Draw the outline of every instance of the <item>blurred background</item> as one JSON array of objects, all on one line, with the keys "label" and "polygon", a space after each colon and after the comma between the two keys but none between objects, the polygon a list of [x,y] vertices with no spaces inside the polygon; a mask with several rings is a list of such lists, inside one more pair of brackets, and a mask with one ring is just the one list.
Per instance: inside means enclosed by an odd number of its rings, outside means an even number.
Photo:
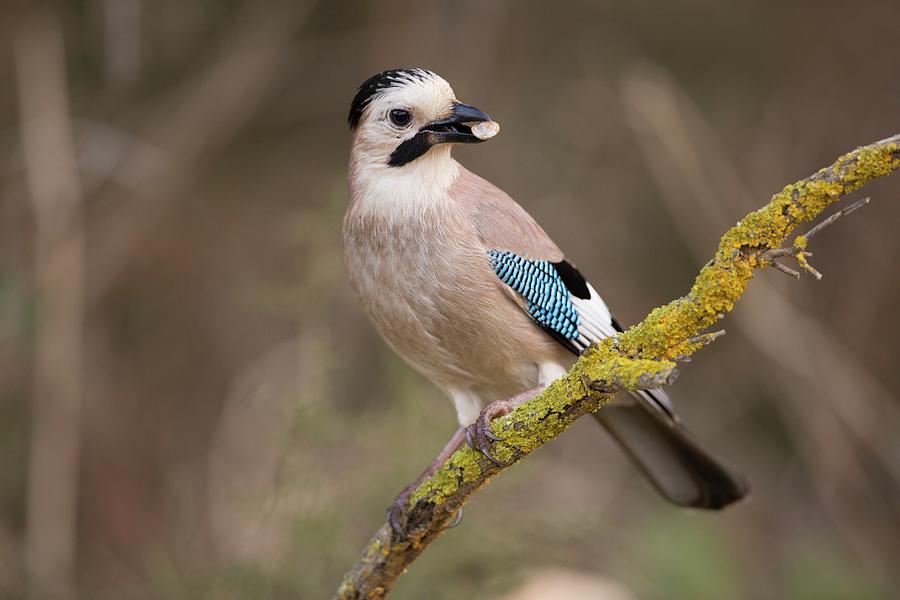
[{"label": "blurred background", "polygon": [[[0,598],[328,598],[377,527],[391,498],[427,464],[456,426],[451,404],[389,351],[362,315],[343,273],[340,242],[348,148],[346,110],[359,82],[386,67],[431,67],[453,84],[459,98],[487,110],[503,125],[502,135],[487,144],[455,151],[462,163],[503,187],[531,212],[592,280],[626,325],[684,292],[726,228],[782,188],[857,146],[900,132],[900,4],[893,0],[617,2],[193,0],[83,0],[60,3],[11,2],[0,12]],[[725,325],[729,334],[686,365],[672,393],[685,421],[705,443],[750,477],[752,498],[720,514],[690,514],[662,502],[587,419],[474,497],[460,526],[441,537],[397,584],[394,598],[896,598],[900,581],[900,235],[900,174],[863,189],[873,203],[816,238],[814,263],[826,278],[795,281],[775,271],[760,273]]]}]

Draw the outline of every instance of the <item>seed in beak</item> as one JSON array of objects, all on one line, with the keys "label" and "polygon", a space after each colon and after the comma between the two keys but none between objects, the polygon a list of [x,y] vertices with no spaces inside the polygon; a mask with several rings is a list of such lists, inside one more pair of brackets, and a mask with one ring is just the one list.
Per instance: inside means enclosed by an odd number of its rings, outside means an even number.
[{"label": "seed in beak", "polygon": [[491,121],[486,121],[484,122],[479,122],[471,127],[472,134],[480,140],[487,140],[499,134],[500,126],[497,122]]}]

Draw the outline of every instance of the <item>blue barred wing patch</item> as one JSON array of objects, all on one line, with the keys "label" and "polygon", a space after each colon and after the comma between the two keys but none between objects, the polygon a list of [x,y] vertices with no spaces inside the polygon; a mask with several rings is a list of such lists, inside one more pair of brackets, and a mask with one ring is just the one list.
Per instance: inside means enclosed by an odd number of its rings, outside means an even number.
[{"label": "blue barred wing patch", "polygon": [[571,295],[555,268],[549,261],[525,259],[512,252],[491,250],[488,253],[494,271],[503,282],[525,299],[527,309],[532,318],[545,328],[558,334],[568,340],[574,340],[579,337],[578,329],[580,318],[572,302]]}]

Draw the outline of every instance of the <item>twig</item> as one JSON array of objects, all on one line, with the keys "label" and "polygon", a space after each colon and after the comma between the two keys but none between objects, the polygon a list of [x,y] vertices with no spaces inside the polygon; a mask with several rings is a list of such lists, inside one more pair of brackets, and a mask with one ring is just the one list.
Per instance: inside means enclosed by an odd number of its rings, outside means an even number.
[{"label": "twig", "polygon": [[377,532],[341,585],[335,597],[345,599],[384,598],[399,576],[443,530],[466,501],[492,477],[564,431],[578,417],[602,406],[605,401],[593,388],[615,380],[625,389],[635,389],[646,377],[660,376],[663,371],[675,372],[671,359],[692,354],[701,346],[690,342],[729,312],[743,294],[755,270],[769,264],[761,258],[765,248],[778,248],[798,224],[813,220],[828,206],[866,183],[900,168],[900,134],[848,153],[814,175],[786,187],[765,206],[746,217],[722,236],[715,258],[702,269],[690,291],[682,297],[651,312],[641,323],[616,337],[588,350],[567,375],[553,383],[546,391],[496,421],[493,429],[505,439],[495,444],[495,455],[506,463],[498,467],[465,445],[413,493],[406,515],[409,535],[395,535],[387,523]]},{"label": "twig", "polygon": [[703,346],[707,345],[726,334],[726,330],[722,329],[714,332],[707,333],[692,337],[687,340],[689,344],[699,344]]},{"label": "twig", "polygon": [[799,280],[801,277],[801,273],[797,271],[770,257],[771,262],[771,266],[782,272]]},{"label": "twig", "polygon": [[872,198],[866,197],[838,211],[814,226],[804,235],[808,240],[811,239],[823,229],[833,224],[842,217],[847,215],[868,204]]},{"label": "twig", "polygon": [[[687,340],[687,344],[694,345],[705,346],[711,343],[715,340],[725,335],[726,331],[724,329],[695,336]],[[672,359],[677,363],[689,363],[693,361],[689,355],[681,355]]]},{"label": "twig", "polygon": [[814,226],[805,234],[797,236],[791,248],[776,248],[768,250],[760,256],[760,260],[778,270],[798,279],[802,276],[799,272],[786,266],[774,259],[785,256],[793,256],[802,268],[813,275],[819,281],[824,276],[810,264],[807,259],[814,255],[806,250],[808,243],[814,236],[827,227],[833,224],[843,217],[862,207],[870,202],[870,197],[866,197],[835,213]]}]

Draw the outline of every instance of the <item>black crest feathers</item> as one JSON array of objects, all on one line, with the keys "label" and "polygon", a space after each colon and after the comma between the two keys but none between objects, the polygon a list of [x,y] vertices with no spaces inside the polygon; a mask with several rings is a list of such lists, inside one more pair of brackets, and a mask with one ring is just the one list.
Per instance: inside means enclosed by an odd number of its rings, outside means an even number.
[{"label": "black crest feathers", "polygon": [[433,75],[430,71],[418,68],[410,69],[394,69],[381,72],[367,79],[359,88],[351,104],[348,120],[351,129],[355,128],[359,123],[366,107],[375,96],[387,89],[417,80],[423,80]]}]

